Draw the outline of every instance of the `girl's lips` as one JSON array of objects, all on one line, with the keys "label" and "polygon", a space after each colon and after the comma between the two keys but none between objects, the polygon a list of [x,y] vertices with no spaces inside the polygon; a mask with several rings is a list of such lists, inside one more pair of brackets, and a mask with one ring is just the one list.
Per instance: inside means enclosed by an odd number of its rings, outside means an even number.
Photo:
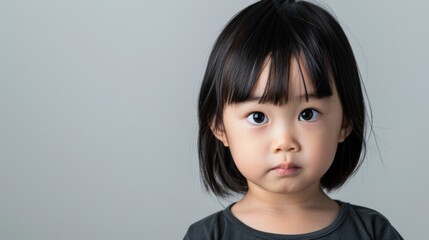
[{"label": "girl's lips", "polygon": [[293,164],[281,164],[271,169],[273,171],[277,174],[281,176],[292,176],[296,174],[300,171],[301,167],[297,166]]}]

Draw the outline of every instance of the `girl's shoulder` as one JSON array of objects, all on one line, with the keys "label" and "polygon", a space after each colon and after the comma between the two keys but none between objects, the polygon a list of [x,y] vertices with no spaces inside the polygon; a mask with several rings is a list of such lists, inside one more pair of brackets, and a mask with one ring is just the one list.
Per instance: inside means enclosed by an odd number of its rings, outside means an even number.
[{"label": "girl's shoulder", "polygon": [[233,205],[231,205],[223,210],[222,210],[208,216],[194,223],[189,227],[187,232],[183,240],[198,239],[221,239],[223,238],[221,233],[224,229],[228,228],[231,224],[229,223],[228,216],[228,210]]},{"label": "girl's shoulder", "polygon": [[249,227],[233,216],[231,210],[232,204],[226,208],[202,219],[191,225],[186,233],[185,240],[196,239],[254,239],[323,239],[397,239],[403,239],[386,217],[377,211],[369,208],[340,201],[336,202],[341,206],[340,211],[335,221],[330,225],[318,231],[305,234],[293,235],[284,235],[262,232]]},{"label": "girl's shoulder", "polygon": [[346,207],[347,211],[342,222],[341,227],[342,231],[355,232],[362,235],[365,234],[372,237],[372,239],[403,239],[387,218],[379,212],[373,209],[366,207],[358,205],[337,201],[341,205]]}]

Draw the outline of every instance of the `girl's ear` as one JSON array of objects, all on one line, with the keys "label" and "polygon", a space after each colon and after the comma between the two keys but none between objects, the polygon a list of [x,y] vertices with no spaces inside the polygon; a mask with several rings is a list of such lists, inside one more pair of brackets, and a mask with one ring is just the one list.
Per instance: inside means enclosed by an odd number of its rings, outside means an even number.
[{"label": "girl's ear", "polygon": [[339,139],[339,143],[341,143],[345,141],[345,140],[351,132],[353,128],[351,123],[349,121],[345,120],[344,119],[343,123],[340,133]]},{"label": "girl's ear", "polygon": [[217,126],[217,128],[213,122],[211,125],[211,129],[216,138],[223,143],[224,146],[227,147],[229,146],[225,131],[223,126]]}]

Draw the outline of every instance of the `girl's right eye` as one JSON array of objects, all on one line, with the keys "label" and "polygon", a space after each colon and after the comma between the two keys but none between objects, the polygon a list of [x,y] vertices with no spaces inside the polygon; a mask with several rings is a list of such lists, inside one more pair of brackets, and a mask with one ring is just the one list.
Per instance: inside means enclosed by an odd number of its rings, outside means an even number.
[{"label": "girl's right eye", "polygon": [[253,125],[260,125],[264,124],[268,122],[268,118],[264,113],[260,112],[252,112],[247,116],[247,120]]}]

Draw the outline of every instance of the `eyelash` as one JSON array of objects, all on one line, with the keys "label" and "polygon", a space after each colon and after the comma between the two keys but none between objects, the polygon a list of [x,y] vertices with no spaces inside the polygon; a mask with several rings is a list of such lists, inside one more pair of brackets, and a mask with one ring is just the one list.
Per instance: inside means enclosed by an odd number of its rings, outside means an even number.
[{"label": "eyelash", "polygon": [[[313,122],[320,118],[321,112],[313,108],[307,108],[303,110],[299,113],[298,119],[299,121],[308,122]],[[246,118],[252,125],[259,126],[265,124],[269,121],[269,119],[266,114],[262,112],[256,111],[249,114],[248,114]],[[309,116],[306,116],[310,118],[310,119],[305,120],[303,114],[305,113],[309,114]],[[310,112],[307,111],[312,111]],[[258,119],[255,118],[260,118]]]},{"label": "eyelash", "polygon": [[[309,122],[313,122],[317,120],[318,119],[319,119],[321,112],[313,108],[307,108],[305,109],[304,110],[300,112],[300,114],[298,118],[299,121]],[[305,120],[300,117],[304,116],[302,114],[307,111],[310,110],[311,112],[310,118],[312,119],[308,120]],[[315,115],[315,117],[313,120],[313,116]]]},{"label": "eyelash", "polygon": [[[264,113],[260,112],[259,112],[255,111],[257,112],[252,112],[248,115],[246,119],[253,125],[258,126],[264,124],[268,122],[268,118]],[[255,120],[255,116],[258,117],[258,114],[260,118],[262,116],[264,118],[262,122],[260,123],[253,121]]]}]

